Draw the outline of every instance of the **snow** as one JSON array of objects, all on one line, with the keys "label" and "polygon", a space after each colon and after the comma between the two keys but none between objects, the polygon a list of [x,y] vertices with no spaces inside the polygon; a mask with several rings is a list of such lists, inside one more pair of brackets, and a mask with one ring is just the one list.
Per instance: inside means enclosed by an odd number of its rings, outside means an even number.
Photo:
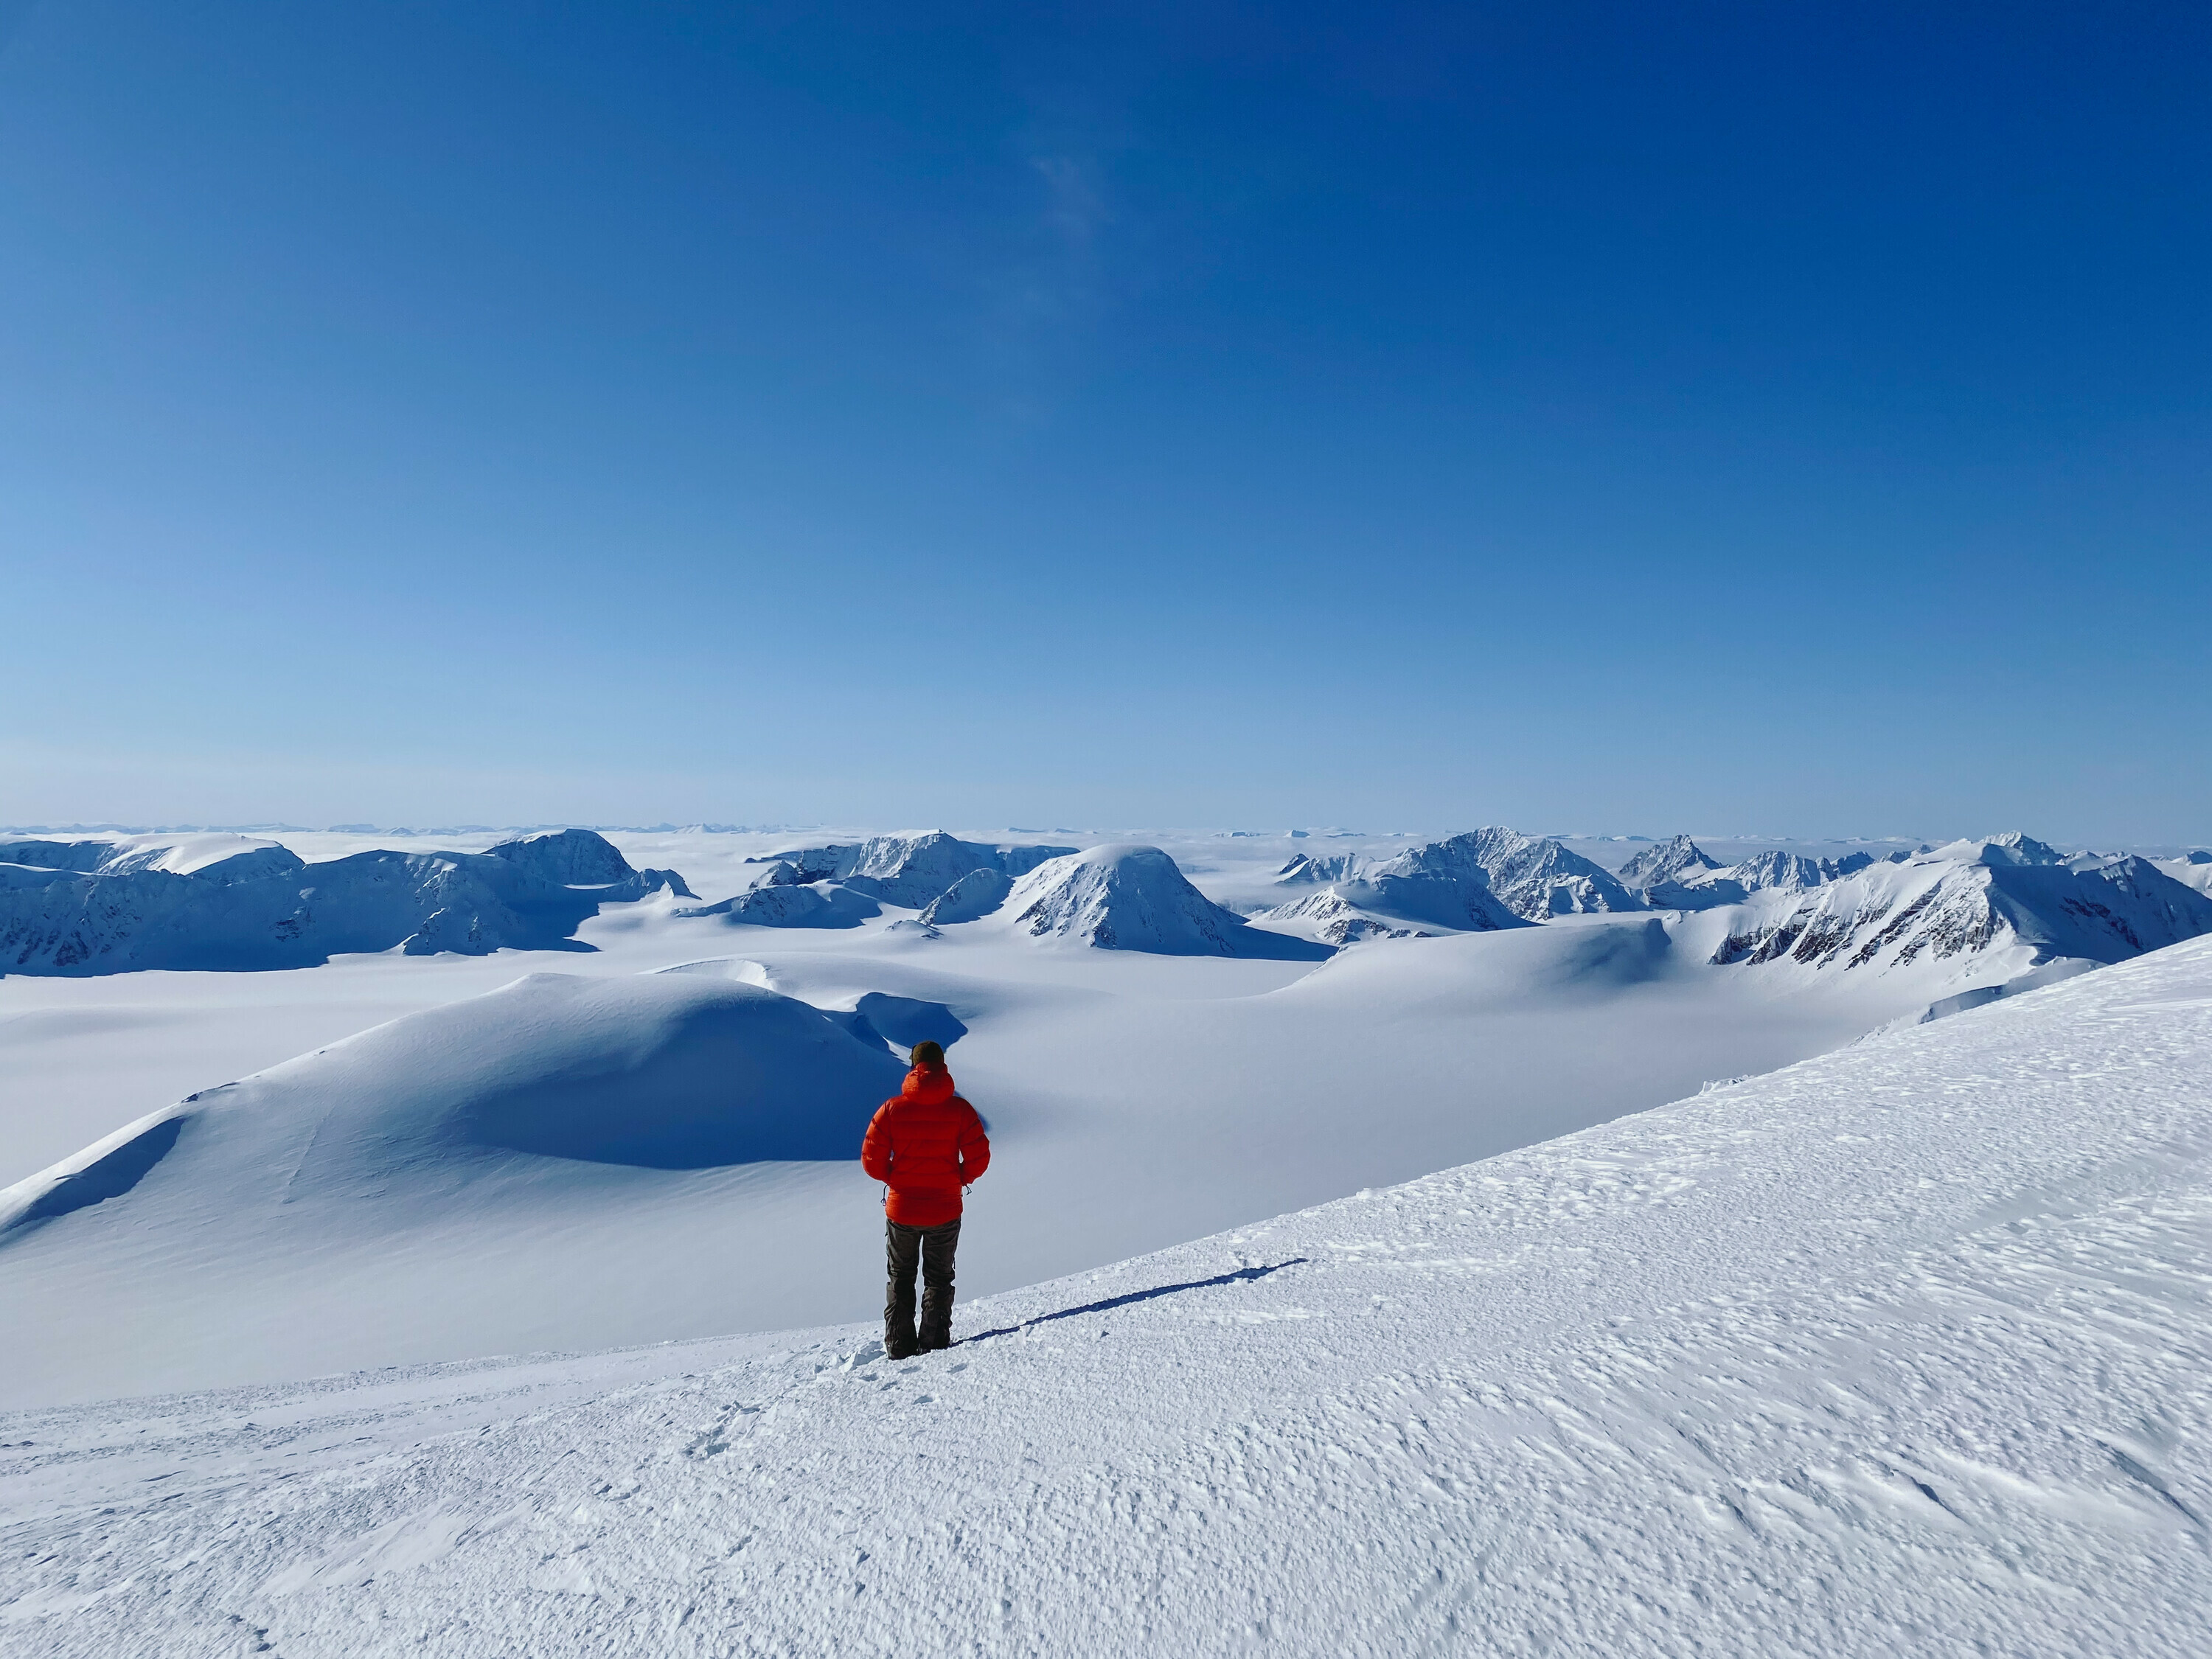
[{"label": "snow", "polygon": [[2145,859],[2123,856],[2078,871],[2042,844],[2017,836],[1953,843],[1899,863],[1880,863],[1800,895],[1788,887],[1756,896],[1765,902],[1715,912],[1729,927],[1712,959],[1719,963],[1791,962],[1821,969],[1909,967],[1924,953],[1936,963],[1961,958],[1974,975],[2001,983],[2000,965],[2021,973],[2062,959],[2109,963],[2212,931],[2212,901],[2168,878]]},{"label": "snow", "polygon": [[1001,907],[1008,926],[1032,938],[1075,940],[1095,947],[1177,956],[1214,956],[1313,961],[1329,953],[1318,945],[1250,927],[1243,918],[1211,902],[1188,881],[1170,856],[1157,847],[1111,844],[1041,863],[1014,884]]},{"label": "snow", "polygon": [[[1736,1077],[1825,1053],[1880,1027],[1962,1012],[2094,964],[2005,922],[1978,944],[1976,882],[2042,900],[2087,895],[2144,938],[2126,860],[2017,868],[1930,854],[1816,890],[1701,913],[1591,913],[1444,937],[1348,909],[1272,927],[1346,930],[1340,952],[1245,924],[1227,905],[1277,897],[1291,837],[1182,836],[1139,857],[1126,842],[1024,877],[1070,933],[1034,934],[1015,905],[936,927],[833,881],[754,887],[790,834],[653,833],[617,838],[635,866],[678,865],[713,904],[682,905],[670,891],[611,903],[591,884],[550,889],[593,914],[540,950],[337,956],[325,965],[236,974],[173,970],[0,979],[0,1183],[64,1164],[121,1127],[415,1012],[464,1004],[535,973],[621,981],[671,968],[798,998],[865,1041],[957,1041],[955,1073],[990,1119],[1006,1176],[982,1188],[963,1273],[971,1291],[998,1291],[1565,1133]],[[546,1347],[581,1349],[864,1316],[875,1301],[872,1196],[850,1154],[681,1170],[563,1159],[526,1179],[480,1180],[466,1145],[351,1206],[323,1206],[324,1243],[264,1229],[245,1210],[159,1195],[164,1176],[0,1243],[0,1319],[31,1358],[0,1368],[0,1403],[33,1404]],[[1928,906],[1873,957],[1802,956],[1808,930],[1763,960],[1715,960],[1736,933],[1786,927],[1800,903],[1891,884],[1881,933],[1923,886],[1964,871],[1960,914]],[[865,911],[844,928],[762,926],[723,900],[761,894]],[[368,855],[432,857],[348,835],[287,836],[310,871]],[[1237,955],[1096,948],[1099,919],[1121,937],[1188,944],[1214,927]],[[151,1248],[203,1211],[220,1261]],[[1430,844],[1409,836],[1334,840],[1378,866]],[[525,860],[567,860],[559,844],[524,841]],[[1005,849],[1022,834],[962,833],[968,844]],[[1340,904],[1336,889],[1294,888],[1307,902]],[[2152,898],[2196,896],[2159,878]],[[2106,926],[2108,957],[2136,949]],[[1460,892],[1488,890],[1480,866]],[[1356,1102],[1357,1133],[1334,1127]]]},{"label": "snow", "polygon": [[882,913],[882,906],[868,896],[830,881],[793,884],[774,878],[793,866],[778,863],[763,885],[711,905],[682,909],[676,914],[683,917],[720,917],[729,924],[787,927],[837,928],[855,927]]},{"label": "snow", "polygon": [[865,895],[904,908],[921,909],[973,872],[988,872],[1012,878],[1024,875],[1048,859],[1075,853],[1076,848],[1035,844],[1001,846],[965,842],[940,830],[914,834],[872,836],[855,845],[829,845],[789,850],[769,856],[792,864],[803,881],[836,880]]},{"label": "snow", "polygon": [[0,844],[0,974],[87,975],[151,969],[260,970],[324,962],[335,953],[403,948],[411,954],[483,954],[507,946],[548,946],[565,940],[605,902],[638,901],[656,891],[689,895],[681,878],[669,870],[634,870],[612,845],[590,831],[572,830],[497,844],[483,852],[367,850],[311,866],[283,845],[230,834],[65,842],[21,840]]},{"label": "snow", "polygon": [[[479,958],[363,957],[283,975],[113,976],[105,981],[9,981],[54,1000],[27,1034],[21,1109],[52,1110],[127,1095],[53,1088],[105,1053],[134,1089],[177,1076],[204,1094],[216,1061],[322,1025],[325,1045],[379,1005],[416,996],[460,1026],[392,1025],[373,1051],[396,1069],[385,1095],[410,1098],[407,1032],[474,1029],[519,968],[622,982],[655,965],[776,991],[831,1012],[860,1012],[895,1042],[954,1035],[890,1022],[884,1007],[958,1022],[954,1075],[990,1121],[1000,1162],[975,1194],[962,1272],[972,1291],[1003,1290],[1533,1141],[1823,1050],[1926,1006],[1928,988],[1910,975],[1817,997],[1772,997],[1757,976],[1706,966],[1650,917],[1356,946],[1323,963],[1092,949],[987,921],[908,941],[876,923],[843,933],[738,927],[614,908],[586,928],[599,951]],[[683,1170],[554,1159],[484,1176],[480,1150],[455,1145],[343,1201],[280,1202],[298,1152],[277,1136],[257,1142],[263,1188],[141,1187],[0,1243],[0,1328],[39,1334],[0,1375],[0,1404],[291,1378],[319,1371],[544,1347],[583,1348],[863,1316],[878,1303],[874,1191],[852,1158]],[[564,1026],[539,1020],[546,1056],[486,1025],[478,1042],[523,1078],[551,1076]],[[56,1152],[18,1165],[27,1176],[149,1109],[55,1120]],[[275,1069],[338,1111],[335,1047]],[[1333,1127],[1348,1102],[1360,1103],[1356,1136]],[[204,1048],[170,1054],[181,1030]]]},{"label": "snow", "polygon": [[2197,848],[2179,858],[2151,860],[2157,868],[2168,878],[2212,897],[2212,854]]},{"label": "snow", "polygon": [[1687,835],[1678,834],[1665,842],[1641,849],[1620,867],[1620,879],[1632,888],[1645,888],[1698,871],[1719,868],[1718,863],[1699,848]]},{"label": "snow", "polygon": [[1644,904],[1612,874],[1550,838],[1525,836],[1510,829],[1491,827],[1425,843],[1379,859],[1370,854],[1300,854],[1284,867],[1279,879],[1289,883],[1326,883],[1335,886],[1354,907],[1403,920],[1456,928],[1487,928],[1570,915],[1638,910]]},{"label": "snow", "polygon": [[[2196,1655],[2212,1609],[2212,940],[2197,940],[1571,1135],[960,1307],[953,1351],[890,1364],[860,1323],[598,1354],[404,1369],[252,1389],[19,1412],[0,1421],[0,1626],[11,1655],[276,1652],[285,1655],[883,1652],[1697,1653]],[[1610,940],[1613,976],[1633,977],[1666,927],[1651,921],[1355,947],[1292,988],[1310,1000],[1344,974],[1439,985],[1408,962]]]},{"label": "snow", "polygon": [[928,925],[951,925],[980,919],[998,910],[1012,890],[1014,883],[1003,871],[994,869],[977,869],[954,882],[924,908],[920,919]]}]

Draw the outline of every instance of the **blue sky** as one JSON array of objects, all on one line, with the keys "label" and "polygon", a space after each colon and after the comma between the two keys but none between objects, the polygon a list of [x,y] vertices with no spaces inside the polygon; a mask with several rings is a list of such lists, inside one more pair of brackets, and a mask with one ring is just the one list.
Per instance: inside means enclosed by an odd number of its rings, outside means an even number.
[{"label": "blue sky", "polygon": [[2212,839],[2206,634],[2212,583],[2212,13],[2186,5],[1006,8],[0,3],[0,572],[7,612],[0,820],[1216,824],[1937,835],[2004,827],[2105,842]]}]

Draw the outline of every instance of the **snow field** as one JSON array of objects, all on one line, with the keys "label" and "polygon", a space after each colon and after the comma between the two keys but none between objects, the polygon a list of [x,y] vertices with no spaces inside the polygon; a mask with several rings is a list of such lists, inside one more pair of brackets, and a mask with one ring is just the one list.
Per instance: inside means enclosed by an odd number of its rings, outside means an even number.
[{"label": "snow field", "polygon": [[2195,1655],[2212,1611],[2212,941],[2197,941],[1519,1152],[960,1308],[951,1352],[887,1365],[863,1326],[554,1359],[450,1366],[0,1417],[0,1627],[10,1653],[566,1654],[1425,1652]]}]

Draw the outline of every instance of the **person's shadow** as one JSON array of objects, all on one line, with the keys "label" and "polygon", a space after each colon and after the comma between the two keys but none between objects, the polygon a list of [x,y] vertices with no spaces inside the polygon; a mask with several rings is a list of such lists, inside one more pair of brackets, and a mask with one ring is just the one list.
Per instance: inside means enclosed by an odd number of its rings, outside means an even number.
[{"label": "person's shadow", "polygon": [[960,1339],[958,1346],[1016,1334],[1044,1323],[1087,1314],[1102,1312],[1176,1293],[1261,1279],[1287,1267],[1305,1263],[1310,1259],[1302,1257],[1267,1265],[1237,1269],[1207,1279],[1158,1286],[1042,1315],[1017,1325],[977,1333]]}]

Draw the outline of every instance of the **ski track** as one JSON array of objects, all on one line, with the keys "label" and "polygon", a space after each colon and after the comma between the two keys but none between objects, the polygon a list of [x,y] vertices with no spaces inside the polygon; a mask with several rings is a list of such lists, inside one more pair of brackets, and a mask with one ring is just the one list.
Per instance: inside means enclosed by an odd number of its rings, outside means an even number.
[{"label": "ski track", "polygon": [[404,1370],[0,1416],[0,1650],[11,1656],[1154,1653],[2202,1654],[2212,1606],[2212,941],[2195,943],[1535,1147],[962,1308],[957,1329],[1006,1333],[892,1365],[860,1328]]}]

